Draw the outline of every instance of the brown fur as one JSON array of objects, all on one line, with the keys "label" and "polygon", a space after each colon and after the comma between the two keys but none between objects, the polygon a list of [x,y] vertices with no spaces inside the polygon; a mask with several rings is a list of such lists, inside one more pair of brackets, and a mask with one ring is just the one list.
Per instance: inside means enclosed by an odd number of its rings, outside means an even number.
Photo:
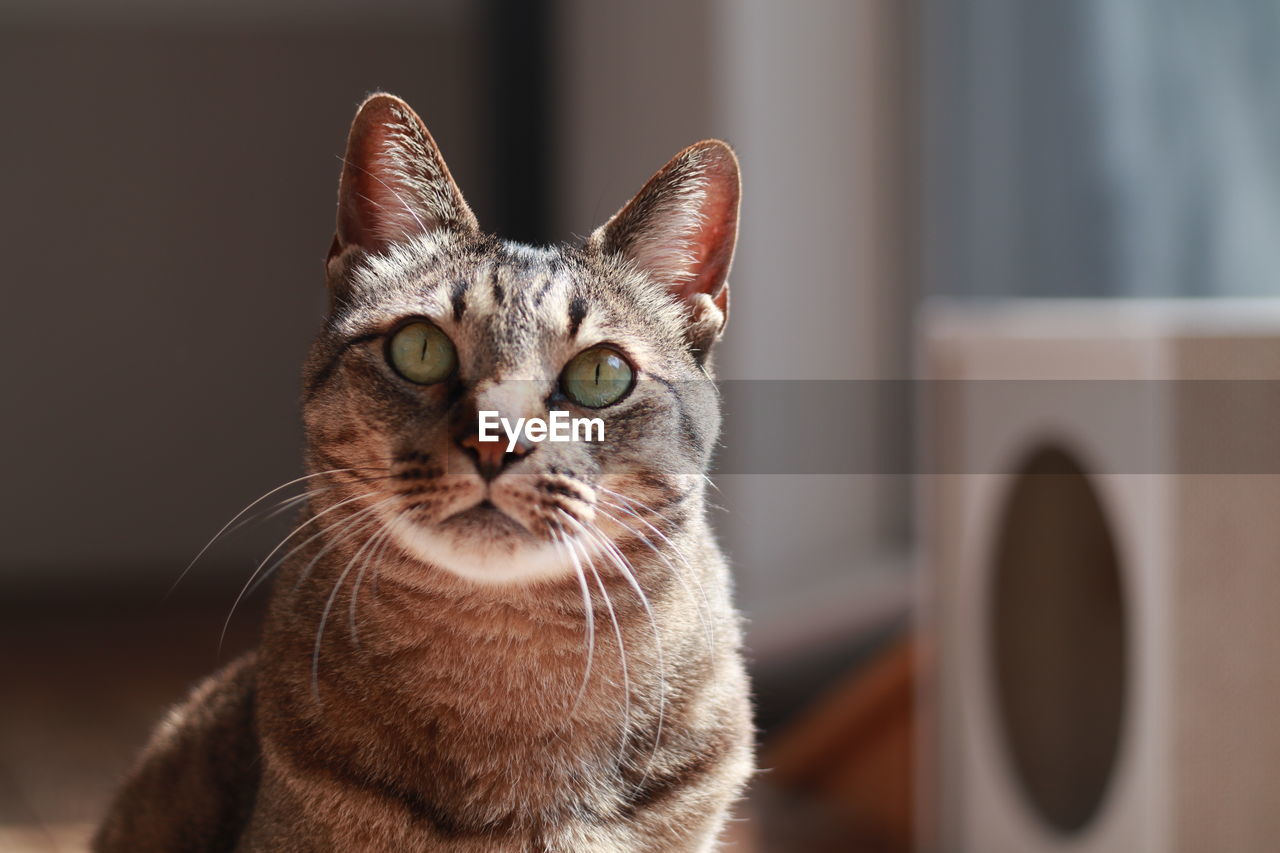
[{"label": "brown fur", "polygon": [[[737,163],[724,143],[704,142],[681,153],[582,248],[532,249],[481,235],[426,130],[403,101],[377,94],[363,105],[352,130],[339,200],[339,226],[328,264],[332,312],[307,364],[309,511],[276,578],[260,650],[202,684],[159,730],[104,821],[93,846],[97,851],[204,850],[275,851],[697,851],[710,850],[752,766],[750,711],[727,569],[705,519],[704,474],[720,424],[707,353],[724,324],[738,200]],[[524,415],[572,405],[557,396],[557,375],[574,354],[601,341],[625,354],[636,370],[635,389],[616,405],[592,411],[606,420],[606,443],[541,445],[508,460],[492,480],[482,476],[466,442],[479,407]],[[411,386],[389,370],[382,345],[404,317],[426,317],[448,335],[458,352],[457,375],[435,386]]]}]

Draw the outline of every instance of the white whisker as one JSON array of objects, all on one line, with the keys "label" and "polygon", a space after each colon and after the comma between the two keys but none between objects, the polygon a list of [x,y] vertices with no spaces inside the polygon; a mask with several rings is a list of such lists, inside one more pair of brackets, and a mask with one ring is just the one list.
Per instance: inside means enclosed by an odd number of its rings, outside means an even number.
[{"label": "white whisker", "polygon": [[[393,495],[358,511],[348,518],[331,526],[309,538],[294,549],[288,554],[276,561],[277,565],[281,564],[311,541],[321,536],[338,526],[344,524],[353,524],[357,519],[371,515],[379,509],[397,500],[398,496]],[[293,589],[296,591],[308,578],[321,557],[342,540],[335,540],[322,547],[311,559],[295,581]],[[366,529],[378,521],[374,519],[368,524],[362,524],[360,530]],[[353,531],[347,530],[348,535]]]},{"label": "white whisker", "polygon": [[[351,516],[326,527],[309,537],[277,560],[264,572],[264,568],[275,553],[293,537],[323,516],[342,506],[364,497],[362,494],[338,503],[313,516],[286,535],[258,565],[240,590],[224,622],[219,641],[220,652],[230,623],[241,601],[250,596],[262,582],[272,575],[277,568],[312,541],[340,527],[348,527],[373,510],[387,503],[390,499],[382,501],[372,506],[358,511]],[[308,567],[312,566],[318,558],[344,537],[338,537],[319,551]]]},{"label": "white whisker", "polygon": [[[623,683],[624,714],[617,761],[620,771],[626,760],[626,746],[631,726],[631,689],[622,629],[610,597],[600,575],[583,546],[569,539],[570,547],[581,547],[583,559],[595,579],[598,588],[605,601],[607,611],[613,626],[616,640],[618,644],[619,661]],[[567,513],[562,510],[558,510],[569,522],[582,529],[580,524]]]},{"label": "white whisker", "polygon": [[372,539],[377,543],[369,552],[353,586],[349,612],[349,632],[354,645],[359,646],[357,627],[357,606],[358,594],[364,577],[372,562],[376,574],[378,562],[385,554],[390,541],[393,522],[388,522]]},{"label": "white whisker", "polygon": [[578,579],[583,600],[587,649],[583,678],[574,701],[569,710],[568,717],[573,718],[585,694],[592,671],[595,641],[594,607],[586,577],[575,551],[572,547],[567,535],[562,528],[552,528],[559,542],[563,544],[568,551]]},{"label": "white whisker", "polygon": [[233,516],[200,550],[192,560],[180,574],[165,594],[167,599],[206,552],[238,521],[264,500],[284,489],[294,485],[320,476],[351,472],[361,470],[387,470],[384,468],[356,467],[341,469],[333,469],[315,472],[293,479],[270,490],[253,501]]},{"label": "white whisker", "polygon": [[[602,498],[600,502],[626,513],[647,527],[660,539],[687,570],[688,575],[697,587],[704,608],[709,618],[713,612],[705,588],[697,574],[684,556],[667,535],[634,510],[627,507]],[[629,504],[642,507],[660,518],[665,518],[637,501],[610,490],[601,488],[601,490],[617,497]],[[672,569],[673,573],[680,574],[665,553],[648,542],[647,538],[641,537]],[[711,638],[714,647],[714,634]]]},{"label": "white whisker", "polygon": [[[231,620],[239,604],[249,593],[251,589],[256,589],[255,581],[273,556],[294,536],[324,515],[344,505],[360,499],[364,495],[359,495],[338,503],[315,515],[288,533],[267,555],[257,566],[241,588],[234,601],[223,626],[219,641],[219,651],[221,650]],[[318,536],[331,529],[335,525],[326,528],[303,542],[301,548]],[[296,552],[296,548],[287,553],[286,558]],[[350,519],[344,519],[339,524]]]},{"label": "white whisker", "polygon": [[[312,696],[319,702],[318,678],[319,658],[326,622],[342,585],[356,563],[376,537],[370,537],[358,547],[349,560],[347,565],[337,578],[327,599],[321,615],[313,651],[311,673]],[[361,533],[378,524],[380,520],[375,517],[362,524],[359,531]],[[392,496],[362,511],[367,513],[376,509],[397,498]]]},{"label": "white whisker", "polygon": [[635,591],[649,619],[653,633],[657,668],[659,676],[659,704],[658,717],[652,750],[637,788],[643,787],[660,745],[661,736],[664,723],[667,691],[667,680],[660,628],[655,614],[627,558],[605,534],[593,525],[587,525],[575,522],[603,548],[605,553],[611,557],[611,561]]},{"label": "white whisker", "polygon": [[[624,511],[623,507],[601,498],[596,505],[595,510],[631,534],[653,552],[670,570],[672,574],[681,584],[688,596],[693,597],[694,593],[685,575],[669,557],[642,533],[624,522],[619,518],[601,507],[600,502]],[[704,631],[708,654],[715,655],[715,640],[710,621],[711,617],[710,606],[701,583],[694,579],[698,584],[699,598],[694,602]]]},{"label": "white whisker", "polygon": [[673,520],[662,513],[648,506],[642,502],[615,491],[596,484],[596,489],[622,501],[630,506],[639,508],[668,524],[674,524]]}]

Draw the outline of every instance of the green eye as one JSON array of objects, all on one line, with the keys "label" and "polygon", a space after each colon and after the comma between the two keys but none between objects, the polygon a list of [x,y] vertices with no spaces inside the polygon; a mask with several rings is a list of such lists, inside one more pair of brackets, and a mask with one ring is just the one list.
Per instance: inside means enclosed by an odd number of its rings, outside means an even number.
[{"label": "green eye", "polygon": [[630,391],[633,383],[633,370],[627,361],[616,351],[607,347],[599,346],[582,351],[567,364],[561,376],[561,386],[564,393],[570,400],[589,408],[602,408],[618,402]]},{"label": "green eye", "polygon": [[444,332],[434,325],[424,321],[417,321],[405,325],[398,330],[391,339],[388,348],[388,359],[394,369],[404,378],[414,383],[426,385],[441,382],[454,372],[457,360],[455,348]]}]

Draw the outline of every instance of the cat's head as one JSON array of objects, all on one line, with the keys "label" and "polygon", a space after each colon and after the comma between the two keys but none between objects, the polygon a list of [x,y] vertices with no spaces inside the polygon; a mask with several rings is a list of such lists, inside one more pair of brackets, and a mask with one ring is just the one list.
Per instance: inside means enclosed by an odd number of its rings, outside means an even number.
[{"label": "cat's head", "polygon": [[[709,351],[727,321],[729,272],[737,230],[739,175],[735,155],[722,141],[703,141],[680,152],[625,206],[578,247],[532,248],[483,234],[423,123],[402,100],[380,93],[362,104],[351,129],[340,185],[337,230],[327,264],[330,312],[307,363],[305,408],[309,461],[312,471],[350,469],[334,476],[356,489],[333,489],[329,504],[347,499],[364,514],[365,530],[380,529],[427,571],[442,569],[479,582],[511,583],[573,573],[575,560],[609,547],[607,537],[645,523],[637,516],[698,497],[719,427],[718,401],[709,376]],[[526,432],[514,447],[500,427],[496,443],[479,441],[480,416],[549,420],[556,411],[603,422],[603,441],[534,442]]]}]

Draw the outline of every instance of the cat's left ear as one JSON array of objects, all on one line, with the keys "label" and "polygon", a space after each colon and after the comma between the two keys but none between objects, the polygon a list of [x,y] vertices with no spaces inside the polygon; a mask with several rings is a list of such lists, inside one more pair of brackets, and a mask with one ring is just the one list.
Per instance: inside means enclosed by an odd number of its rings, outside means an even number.
[{"label": "cat's left ear", "polygon": [[354,247],[375,254],[393,244],[423,233],[443,229],[473,233],[479,226],[451,175],[438,148],[419,116],[402,100],[388,93],[375,93],[360,105],[350,130],[340,182],[337,227],[329,258],[330,262]]},{"label": "cat's left ear", "polygon": [[629,203],[589,237],[587,248],[622,254],[689,307],[689,323],[685,335],[701,361],[722,332],[728,317],[729,295],[728,278],[737,237],[740,186],[738,158],[725,142],[709,139],[686,148],[658,171]]}]

